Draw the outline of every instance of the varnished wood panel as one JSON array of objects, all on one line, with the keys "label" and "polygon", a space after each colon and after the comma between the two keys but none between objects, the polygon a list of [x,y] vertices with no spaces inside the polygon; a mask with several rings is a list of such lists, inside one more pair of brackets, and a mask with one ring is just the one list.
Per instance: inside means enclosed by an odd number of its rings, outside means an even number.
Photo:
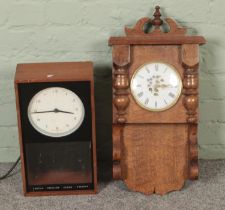
[{"label": "varnished wood panel", "polygon": [[193,44],[205,44],[206,42],[204,38],[200,36],[192,36],[194,37],[188,36],[181,36],[177,35],[179,36],[175,36],[159,37],[161,36],[155,37],[145,37],[141,36],[133,37],[111,37],[109,41],[109,45],[147,45],[145,44],[153,45],[157,45],[162,44],[166,45],[170,45]]},{"label": "varnished wood panel", "polygon": [[124,152],[121,160],[122,170],[122,178],[130,189],[148,194],[156,193],[159,194],[164,194],[172,190],[178,190],[182,188],[185,180],[188,176],[188,145],[187,132],[188,126],[184,124],[146,124],[144,125],[136,124],[134,125],[126,125],[124,128],[124,136],[126,136],[123,142],[123,150]]},{"label": "varnished wood panel", "polygon": [[15,94],[16,102],[17,118],[18,132],[19,142],[20,152],[21,168],[22,181],[22,185],[24,196],[26,193],[26,185],[25,164],[24,151],[23,147],[22,134],[21,115],[20,110],[20,106],[19,101],[20,101],[19,97],[18,84],[16,83],[14,84],[15,88]]},{"label": "varnished wood panel", "polygon": [[114,46],[112,50],[112,53],[114,64],[118,66],[123,66],[127,65],[130,61],[130,46],[128,45],[121,45],[119,46]]},{"label": "varnished wood panel", "polygon": [[17,66],[17,70],[15,76],[15,82],[18,83],[45,82],[72,81],[87,81],[91,79],[92,77],[93,62],[56,62],[54,63],[36,63],[18,64]]},{"label": "varnished wood panel", "polygon": [[119,161],[121,158],[121,146],[122,136],[123,130],[123,126],[118,125],[114,125],[112,129],[113,129],[113,140],[114,138],[113,145],[113,149],[114,147],[113,154],[113,160],[115,161]]},{"label": "varnished wood panel", "polygon": [[194,67],[195,65],[199,63],[199,45],[195,44],[184,44],[183,43],[181,51],[182,50],[181,54],[182,58],[181,59],[183,63],[184,64],[190,67]]}]

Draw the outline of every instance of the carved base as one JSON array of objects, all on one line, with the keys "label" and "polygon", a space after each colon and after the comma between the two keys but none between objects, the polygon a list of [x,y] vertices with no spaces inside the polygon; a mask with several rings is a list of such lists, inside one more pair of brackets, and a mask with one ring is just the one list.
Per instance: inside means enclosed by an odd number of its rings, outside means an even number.
[{"label": "carved base", "polygon": [[[189,150],[187,137],[188,125],[186,124],[156,124],[134,125],[130,124],[130,125],[119,126],[113,125],[113,129],[114,133],[113,138],[114,145],[113,150],[114,157],[113,168],[113,179],[121,179],[125,182],[129,189],[147,194],[156,193],[162,195],[168,192],[181,189],[183,187],[185,180],[189,178],[188,151]],[[118,141],[120,146],[120,152],[117,151],[118,147]]]}]

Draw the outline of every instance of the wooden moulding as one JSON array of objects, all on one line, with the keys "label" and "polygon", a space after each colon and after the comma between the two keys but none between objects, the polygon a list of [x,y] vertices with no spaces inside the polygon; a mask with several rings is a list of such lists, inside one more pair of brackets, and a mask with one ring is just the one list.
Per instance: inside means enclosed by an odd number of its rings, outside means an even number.
[{"label": "wooden moulding", "polygon": [[111,37],[109,41],[109,45],[172,45],[193,44],[205,44],[206,42],[204,38],[200,36],[179,36],[181,35],[173,36],[167,36],[157,35],[159,36],[149,37],[142,36],[126,37]]},{"label": "wooden moulding", "polygon": [[199,46],[195,44],[190,44],[192,45],[182,45],[181,54],[182,63],[184,68],[184,82],[183,80],[184,88],[183,93],[185,96],[183,102],[185,107],[187,111],[187,122],[189,125],[188,131],[189,149],[189,178],[192,179],[197,179],[198,177],[199,172],[198,167],[198,150],[197,137],[198,115],[198,73],[199,59],[198,50]]},{"label": "wooden moulding", "polygon": [[[97,193],[97,168],[96,145],[96,139],[95,116],[94,89],[93,66],[93,62],[58,62],[54,63],[38,63],[22,64],[18,64],[15,76],[14,81],[16,100],[17,117],[18,125],[19,139],[20,149],[21,165],[21,169],[23,184],[23,192],[25,196],[35,196],[58,195],[86,194],[93,194]],[[92,153],[93,161],[93,177],[94,190],[75,190],[53,191],[31,192],[27,192],[25,169],[24,147],[24,143],[22,137],[21,114],[20,110],[18,85],[21,83],[51,82],[63,82],[66,81],[90,81],[91,87],[90,93],[91,97],[92,126],[92,147],[93,155]]]},{"label": "wooden moulding", "polygon": [[127,90],[129,87],[128,65],[130,61],[130,50],[129,46],[123,45],[119,46],[115,46],[113,49],[113,60],[114,58],[113,69],[114,70],[113,77],[114,96],[113,100],[114,104],[117,109],[117,122],[120,123],[125,123],[126,121],[126,116],[125,118],[126,110],[127,106],[128,108],[129,102],[128,92]]},{"label": "wooden moulding", "polygon": [[119,125],[114,125],[113,128],[113,160],[113,178],[116,179],[121,179],[121,164],[120,166],[121,154],[122,151],[121,146],[122,140],[123,126]]},{"label": "wooden moulding", "polygon": [[[155,24],[155,20],[160,18],[161,14],[159,13],[157,18],[156,18],[152,20],[151,19],[147,17],[141,18],[141,19],[137,21],[136,25],[132,28],[125,27],[125,30],[126,36],[116,37],[110,37],[109,41],[108,42],[109,45],[171,45],[194,44],[205,44],[206,42],[205,38],[201,36],[190,36],[186,35],[186,28],[181,27],[177,25],[177,24],[173,19],[169,18],[165,18],[164,20],[164,24],[167,24],[169,27],[169,31],[165,33],[165,32],[161,30],[159,26],[161,25],[163,21],[161,19],[159,23],[159,25]],[[150,24],[151,26],[155,26],[152,32],[148,33],[144,31],[144,27]]]},{"label": "wooden moulding", "polygon": [[121,177],[121,168],[120,164],[121,152],[121,144],[120,144],[122,136],[123,128],[122,124],[123,125],[126,121],[126,108],[128,107],[129,103],[128,90],[129,86],[129,82],[128,67],[130,60],[130,47],[126,45],[123,45],[119,46],[115,46],[113,49],[113,89],[114,87],[113,94],[113,103],[117,111],[116,112],[116,122],[120,125],[118,126],[113,126],[113,175],[114,179],[120,179]]}]

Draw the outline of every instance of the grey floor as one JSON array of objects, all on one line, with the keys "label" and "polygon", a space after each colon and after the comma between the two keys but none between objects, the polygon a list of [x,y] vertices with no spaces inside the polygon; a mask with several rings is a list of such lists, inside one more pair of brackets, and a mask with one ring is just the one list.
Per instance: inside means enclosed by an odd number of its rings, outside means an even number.
[{"label": "grey floor", "polygon": [[[177,192],[172,192],[164,196],[154,195],[150,196],[146,196],[140,193],[130,192],[121,181],[115,181],[107,180],[109,173],[101,173],[100,180],[106,180],[99,183],[99,193],[95,195],[67,196],[33,197],[24,197],[22,194],[22,188],[20,172],[18,167],[12,176],[0,182],[0,210],[32,210],[36,209],[41,210],[45,210],[49,209],[54,210],[104,210],[121,210],[125,209],[130,210],[225,210],[225,160],[218,160],[216,161],[200,161],[201,176],[199,180],[192,182],[188,181],[183,189]],[[10,166],[10,164],[2,163],[0,166],[0,174],[3,174]],[[101,170],[106,172],[108,170]]]}]

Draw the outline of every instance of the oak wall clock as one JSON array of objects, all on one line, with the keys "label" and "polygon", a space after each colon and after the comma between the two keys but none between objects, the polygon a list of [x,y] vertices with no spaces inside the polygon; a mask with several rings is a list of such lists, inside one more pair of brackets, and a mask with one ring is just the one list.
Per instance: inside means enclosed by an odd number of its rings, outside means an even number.
[{"label": "oak wall clock", "polygon": [[15,76],[15,85],[20,148],[22,168],[23,190],[25,195],[42,195],[95,193],[97,184],[96,165],[95,117],[94,100],[94,91],[93,66],[91,62],[70,62],[66,63],[18,64]]},{"label": "oak wall clock", "polygon": [[[178,27],[175,21],[170,18],[161,19],[160,8],[161,7],[157,6],[152,20],[146,17],[139,20],[133,28],[125,27],[126,36],[122,37],[111,37],[108,44],[112,47],[113,69],[113,173],[114,179],[122,179],[131,190],[142,192],[146,194],[164,194],[170,191],[181,189],[187,179],[198,179],[198,160],[197,137],[198,113],[198,85],[199,45],[206,43],[204,38],[200,36],[190,36],[186,35],[186,28]],[[152,30],[148,33],[144,30],[150,23]],[[164,28],[169,28],[169,31],[165,32]]]}]

